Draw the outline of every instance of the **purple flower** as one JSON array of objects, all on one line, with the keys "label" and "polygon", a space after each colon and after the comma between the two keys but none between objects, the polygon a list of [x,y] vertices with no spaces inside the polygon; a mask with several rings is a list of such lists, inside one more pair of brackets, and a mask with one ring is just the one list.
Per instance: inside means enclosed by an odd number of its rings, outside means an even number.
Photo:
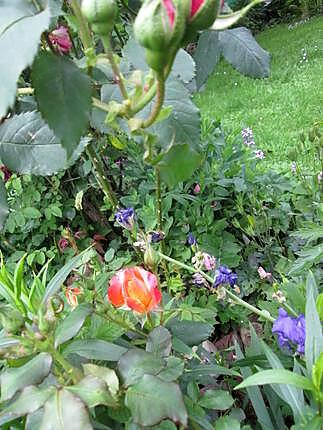
[{"label": "purple flower", "polygon": [[191,246],[193,246],[197,244],[197,240],[196,239],[190,231],[187,236],[187,243]]},{"label": "purple flower", "polygon": [[241,133],[243,140],[244,144],[248,146],[256,145],[255,144],[254,138],[253,136],[253,132],[251,128],[244,128]]},{"label": "purple flower", "polygon": [[193,189],[194,194],[199,194],[201,190],[201,188],[199,183],[196,183]]},{"label": "purple flower", "polygon": [[287,312],[280,307],[278,317],[273,324],[272,331],[273,334],[277,334],[279,346],[282,348],[287,347],[289,350],[291,347],[291,343],[297,346],[297,350],[300,354],[304,354],[306,333],[305,326],[305,318],[303,314],[300,314],[297,318],[289,316]]},{"label": "purple flower", "polygon": [[195,273],[194,275],[193,273],[192,280],[193,284],[198,287],[203,287],[208,286],[208,284],[204,277],[199,273]]},{"label": "purple flower", "polygon": [[255,150],[255,157],[259,159],[264,159],[265,157],[265,155],[263,151],[261,150]]},{"label": "purple flower", "polygon": [[3,164],[0,168],[0,169],[4,175],[4,181],[5,183],[11,178],[12,174],[12,172],[4,165]]},{"label": "purple flower", "polygon": [[237,274],[232,271],[232,270],[225,266],[220,266],[218,270],[216,272],[216,277],[214,282],[213,287],[216,288],[221,285],[229,285],[233,288],[237,281]]},{"label": "purple flower", "polygon": [[115,214],[115,218],[118,223],[123,227],[128,230],[133,230],[134,226],[135,218],[135,213],[134,209],[130,207],[131,208],[121,209]]},{"label": "purple flower", "polygon": [[165,236],[165,234],[161,231],[153,231],[149,233],[149,238],[152,243],[157,243],[163,240]]}]

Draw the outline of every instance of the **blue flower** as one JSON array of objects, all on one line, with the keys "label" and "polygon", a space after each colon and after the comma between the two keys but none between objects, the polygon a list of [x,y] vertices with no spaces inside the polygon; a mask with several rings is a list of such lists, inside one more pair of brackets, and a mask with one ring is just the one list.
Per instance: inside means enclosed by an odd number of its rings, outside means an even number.
[{"label": "blue flower", "polygon": [[287,312],[284,309],[280,308],[278,317],[273,324],[272,331],[273,334],[277,334],[279,346],[282,348],[286,348],[291,349],[291,343],[297,346],[297,350],[300,354],[304,354],[305,344],[306,331],[305,326],[305,318],[303,314],[300,314],[297,318],[289,316]]},{"label": "blue flower", "polygon": [[235,274],[232,270],[225,266],[220,266],[218,270],[216,272],[216,277],[214,282],[213,287],[216,288],[221,285],[229,285],[233,288],[236,283],[238,278],[236,272]]},{"label": "blue flower", "polygon": [[197,240],[196,239],[190,231],[187,236],[187,243],[191,246],[193,246],[197,244]]},{"label": "blue flower", "polygon": [[128,230],[133,230],[135,219],[135,213],[134,209],[130,207],[131,208],[121,209],[117,212],[116,211],[115,217],[116,221],[123,227]]}]

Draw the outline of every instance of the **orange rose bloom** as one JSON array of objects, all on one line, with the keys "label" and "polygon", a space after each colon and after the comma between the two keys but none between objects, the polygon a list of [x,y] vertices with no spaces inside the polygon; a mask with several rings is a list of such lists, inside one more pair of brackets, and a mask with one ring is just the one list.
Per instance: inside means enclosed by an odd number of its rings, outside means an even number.
[{"label": "orange rose bloom", "polygon": [[135,267],[126,268],[117,272],[110,281],[108,292],[109,301],[116,307],[123,307],[141,313],[147,313],[155,309],[156,309],[162,298],[162,294],[158,288],[158,284],[157,277],[152,273],[143,269],[143,268],[137,266]]}]

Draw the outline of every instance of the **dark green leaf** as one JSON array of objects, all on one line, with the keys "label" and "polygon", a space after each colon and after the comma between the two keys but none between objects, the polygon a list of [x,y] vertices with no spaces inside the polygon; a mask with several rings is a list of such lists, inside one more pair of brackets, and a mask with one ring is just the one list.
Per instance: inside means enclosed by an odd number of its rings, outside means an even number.
[{"label": "dark green leaf", "polygon": [[30,385],[38,384],[43,381],[50,371],[52,363],[52,357],[46,353],[40,353],[26,364],[18,368],[13,368],[5,370],[0,376],[1,390],[1,402],[12,398],[16,392]]},{"label": "dark green leaf", "polygon": [[36,59],[33,66],[33,84],[35,88],[35,94],[43,117],[55,134],[60,140],[62,145],[66,150],[69,158],[71,156],[78,145],[82,134],[86,131],[90,117],[91,103],[91,85],[89,77],[85,74],[70,60],[63,56],[55,55],[49,52],[42,52]]},{"label": "dark green leaf", "polygon": [[64,355],[74,353],[86,358],[90,359],[108,361],[118,361],[122,355],[127,351],[127,349],[118,345],[108,342],[102,340],[94,339],[89,339],[85,340],[78,340],[74,341],[67,346],[64,350]]},{"label": "dark green leaf", "polygon": [[315,264],[321,261],[323,257],[323,247],[322,243],[317,245],[309,248],[306,248],[298,253],[298,257],[293,263],[291,268],[288,273],[288,275],[293,275],[298,274],[311,267]]},{"label": "dark green leaf", "polygon": [[[41,34],[48,28],[50,21],[50,11],[48,7],[42,12],[33,16],[32,13],[27,11],[26,5],[20,10],[20,5],[24,3],[19,1],[17,8],[11,7],[11,14],[8,18],[5,13],[10,13],[10,5],[8,9],[9,2],[6,2],[4,10],[1,4],[0,32],[0,80],[1,84],[0,89],[0,118],[4,117],[8,108],[12,106],[16,98],[17,81],[22,72],[27,66],[31,65],[37,52]],[[11,25],[7,24],[11,21]]]},{"label": "dark green leaf", "polygon": [[89,142],[89,139],[84,138],[76,148],[70,160],[67,162],[66,152],[53,132],[43,120],[38,112],[34,111],[15,115],[4,122],[0,127],[0,157],[2,161],[9,169],[18,173],[25,173],[39,175],[51,175],[67,168],[76,161]]},{"label": "dark green leaf", "polygon": [[168,322],[167,326],[173,335],[174,336],[182,341],[187,345],[192,346],[201,344],[205,340],[209,338],[213,331],[213,326],[209,324],[198,321],[191,321],[185,320],[181,321],[176,319],[173,319]]},{"label": "dark green leaf", "polygon": [[229,392],[222,390],[206,390],[201,399],[199,400],[198,404],[202,407],[209,409],[224,410],[228,409],[233,405],[234,401],[232,397]]},{"label": "dark green leaf", "polygon": [[90,422],[88,413],[84,404],[79,398],[65,389],[61,389],[56,391],[54,395],[45,402],[44,413],[40,430],[92,430],[93,428]]},{"label": "dark green leaf", "polygon": [[0,426],[19,417],[27,415],[32,413],[42,407],[49,397],[53,392],[54,388],[52,387],[40,389],[34,386],[30,386],[25,388],[22,392],[18,399],[8,406],[9,407],[4,408],[0,414]]},{"label": "dark green leaf", "polygon": [[219,33],[214,31],[206,30],[201,35],[199,38],[198,43],[196,50],[194,54],[194,58],[196,63],[197,71],[196,81],[197,83],[197,88],[200,89],[214,69],[220,59],[221,53],[221,48],[219,42]]},{"label": "dark green leaf", "polygon": [[173,75],[180,79],[185,84],[186,84],[193,80],[195,76],[195,71],[196,67],[195,63],[193,59],[189,53],[183,49],[179,49],[175,58],[171,73]]},{"label": "dark green leaf", "polygon": [[138,383],[130,387],[127,391],[125,399],[125,404],[131,410],[133,421],[138,424],[144,426],[152,426],[167,418],[186,426],[187,422],[187,414],[180,389],[177,384],[170,382],[166,382],[155,376],[146,374],[141,379]]},{"label": "dark green leaf", "polygon": [[213,376],[224,375],[235,376],[239,376],[241,375],[237,372],[228,368],[222,366],[214,365],[205,365],[201,364],[196,366],[191,369],[187,369],[184,374],[185,379],[188,380],[197,380],[201,377],[206,376]]},{"label": "dark green leaf", "polygon": [[215,21],[212,26],[213,31],[214,30],[223,30],[233,25],[237,22],[254,6],[266,0],[253,0],[247,5],[243,8],[233,13],[222,15],[218,15]]},{"label": "dark green leaf", "polygon": [[146,351],[151,352],[158,356],[166,357],[170,354],[172,345],[171,339],[171,335],[168,329],[162,326],[160,326],[153,329],[149,334],[146,346]]},{"label": "dark green leaf", "polygon": [[141,380],[144,374],[148,374],[157,375],[165,366],[165,361],[162,357],[157,357],[153,354],[139,349],[131,349],[122,356],[119,361],[118,365],[118,369],[121,376],[123,380],[125,387],[136,383]]},{"label": "dark green leaf", "polygon": [[92,306],[88,304],[81,304],[73,310],[61,321],[57,327],[55,334],[55,347],[69,340],[75,336],[79,331],[82,327],[87,316],[91,314],[92,310]]},{"label": "dark green leaf", "polygon": [[227,61],[241,73],[250,76],[259,78],[268,77],[270,73],[270,56],[268,52],[261,48],[248,29],[243,27],[239,27],[230,30],[226,30],[219,33],[219,39],[223,54]]},{"label": "dark green leaf", "polygon": [[89,375],[84,377],[78,384],[64,388],[67,390],[81,398],[81,399],[90,409],[98,405],[103,405],[111,407],[116,407],[117,403],[110,392],[109,393],[108,387],[104,380],[92,375]]},{"label": "dark green leaf", "polygon": [[166,368],[162,369],[158,374],[158,378],[159,377],[165,381],[169,381],[169,382],[177,380],[183,373],[184,369],[184,361],[177,357],[171,356],[166,359],[167,365],[166,363]]},{"label": "dark green leaf", "polygon": [[317,288],[315,279],[313,273],[310,271],[308,274],[306,282],[306,309],[305,313],[306,319],[306,325],[305,352],[306,364],[308,376],[311,377],[312,373],[312,369],[314,364],[319,357],[321,352],[323,351],[323,342],[322,325],[316,308],[316,304]]}]

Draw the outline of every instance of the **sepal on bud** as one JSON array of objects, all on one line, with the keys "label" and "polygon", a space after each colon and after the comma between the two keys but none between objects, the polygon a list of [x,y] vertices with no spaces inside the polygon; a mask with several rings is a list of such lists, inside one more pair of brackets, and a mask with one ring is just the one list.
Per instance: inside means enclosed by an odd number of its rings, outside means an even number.
[{"label": "sepal on bud", "polygon": [[212,26],[218,14],[220,5],[220,0],[191,0],[190,10],[185,34],[184,39],[188,41],[192,39],[198,31],[207,29]]},{"label": "sepal on bud", "polygon": [[109,34],[112,30],[114,26],[118,11],[118,8],[115,0],[83,0],[81,9],[83,14],[88,21],[91,25],[93,31],[100,35],[104,35]]},{"label": "sepal on bud", "polygon": [[137,40],[146,50],[146,59],[147,63],[153,70],[162,71],[179,47],[185,30],[186,13],[183,1],[179,0],[146,0],[139,11],[134,24],[134,33]]}]

